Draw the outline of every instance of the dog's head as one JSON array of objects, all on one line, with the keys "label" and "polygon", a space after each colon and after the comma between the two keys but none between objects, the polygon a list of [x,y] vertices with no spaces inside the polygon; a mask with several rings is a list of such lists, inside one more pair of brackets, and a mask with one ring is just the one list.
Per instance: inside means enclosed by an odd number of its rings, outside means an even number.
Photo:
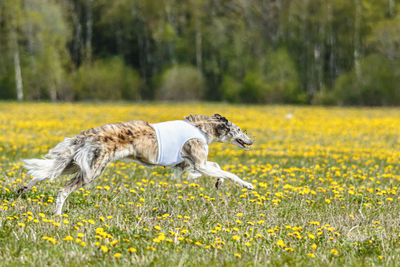
[{"label": "dog's head", "polygon": [[191,123],[202,131],[213,141],[226,143],[230,143],[243,149],[246,149],[246,146],[249,146],[253,144],[253,142],[238,126],[233,123],[229,121],[224,117],[218,114],[211,117],[203,115],[190,115],[185,117],[186,120]]},{"label": "dog's head", "polygon": [[211,118],[218,122],[215,126],[215,137],[217,142],[230,143],[243,149],[246,149],[246,146],[249,146],[253,144],[253,142],[238,126],[233,123],[229,121],[224,117],[218,114],[216,114]]}]

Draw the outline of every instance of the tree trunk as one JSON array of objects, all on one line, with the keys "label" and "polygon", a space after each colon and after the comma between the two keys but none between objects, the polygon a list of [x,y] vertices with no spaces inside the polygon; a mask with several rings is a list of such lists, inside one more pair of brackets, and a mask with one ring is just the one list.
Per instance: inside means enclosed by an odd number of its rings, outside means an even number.
[{"label": "tree trunk", "polygon": [[56,102],[57,100],[57,92],[56,85],[53,81],[52,84],[50,86],[50,98],[52,102]]},{"label": "tree trunk", "polygon": [[354,64],[356,76],[357,80],[359,80],[361,75],[360,70],[359,64],[360,54],[360,27],[361,11],[360,0],[354,0],[355,2],[355,21],[354,40],[354,49],[353,53],[354,59]]},{"label": "tree trunk", "polygon": [[316,91],[321,92],[323,89],[323,62],[321,56],[323,49],[321,49],[321,45],[320,43],[318,44],[314,44],[314,54],[315,70],[316,74],[315,81],[315,85]]},{"label": "tree trunk", "polygon": [[[308,8],[307,9],[307,13],[302,14],[302,18],[301,18],[303,26],[304,31],[303,34],[304,51],[303,58],[303,63],[305,79],[305,84],[306,91],[308,95],[313,96],[315,91],[313,78],[313,61],[314,63],[312,52],[312,44],[310,40],[311,36],[312,38],[312,33],[309,28],[310,25],[308,25],[307,18],[309,16],[308,12]],[[309,5],[309,1],[308,0],[304,2],[304,5],[308,7]]]},{"label": "tree trunk", "polygon": [[389,0],[389,16],[392,17],[395,15],[395,5],[394,0]]},{"label": "tree trunk", "polygon": [[72,57],[74,62],[76,66],[79,66],[81,64],[82,58],[82,53],[81,55],[82,48],[81,50],[82,44],[81,38],[82,34],[82,27],[78,18],[74,13],[72,16],[72,18],[73,24],[75,28],[75,35],[73,41],[73,53]]},{"label": "tree trunk", "polygon": [[333,87],[336,74],[335,57],[335,39],[334,35],[333,22],[332,23],[333,17],[331,4],[328,0],[328,15],[329,19],[328,23],[329,39],[329,87]]},{"label": "tree trunk", "polygon": [[86,45],[85,54],[85,58],[87,62],[91,62],[92,52],[92,24],[93,26],[92,4],[93,0],[88,0],[87,5],[87,9],[86,31],[86,42],[85,47]]},{"label": "tree trunk", "polygon": [[22,101],[23,99],[23,88],[21,71],[19,53],[18,46],[16,43],[14,54],[14,61],[15,79],[16,83],[17,99],[18,101]]},{"label": "tree trunk", "polygon": [[[164,1],[165,12],[167,21],[170,26],[174,28],[174,24],[171,15],[171,9],[169,3],[166,1]],[[176,62],[175,56],[174,53],[174,45],[172,41],[170,40],[168,40],[168,45],[167,43],[168,49],[168,53],[169,61],[173,63],[171,64],[175,64]]]},{"label": "tree trunk", "polygon": [[10,1],[7,3],[12,5],[8,6],[10,12],[9,23],[10,24],[9,31],[9,50],[13,55],[14,66],[15,78],[16,92],[18,101],[23,101],[23,87],[21,71],[20,57],[19,52],[18,35],[18,31],[20,24],[20,20],[22,17],[20,13],[20,2],[16,1]]},{"label": "tree trunk", "polygon": [[196,65],[198,70],[201,70],[202,64],[202,37],[201,33],[200,24],[199,18],[196,18]]}]

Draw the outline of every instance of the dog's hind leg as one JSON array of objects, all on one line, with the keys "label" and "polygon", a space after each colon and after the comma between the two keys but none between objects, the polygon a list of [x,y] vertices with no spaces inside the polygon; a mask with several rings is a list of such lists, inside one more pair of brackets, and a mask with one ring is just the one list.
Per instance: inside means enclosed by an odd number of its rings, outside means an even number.
[{"label": "dog's hind leg", "polygon": [[61,215],[63,205],[66,199],[69,195],[71,193],[84,185],[84,181],[83,179],[82,172],[79,172],[75,177],[71,179],[67,185],[64,188],[60,189],[57,197],[56,204],[56,215]]},{"label": "dog's hind leg", "polygon": [[[52,175],[54,178],[60,175],[69,174],[77,172],[79,169],[79,167],[71,162],[70,162],[65,169],[60,168],[54,170]],[[41,181],[42,181],[48,178],[45,176],[38,176],[40,177],[35,177],[31,180],[28,183],[28,184],[20,188],[17,192],[18,194],[22,194],[27,192],[31,190],[35,185]],[[37,160],[40,161],[47,161],[45,160]],[[50,177],[49,177],[50,179],[52,178]]]},{"label": "dog's hind leg", "polygon": [[17,193],[20,194],[26,193],[26,192],[30,191],[33,187],[34,186],[39,182],[43,180],[42,178],[33,178],[33,179],[29,181],[27,185],[22,187],[18,189]]},{"label": "dog's hind leg", "polygon": [[102,159],[93,164],[92,165],[92,169],[90,173],[81,171],[72,179],[69,182],[65,187],[60,190],[57,197],[56,206],[56,215],[61,215],[63,205],[68,196],[73,192],[81,187],[85,186],[85,185],[90,183],[96,179],[96,178],[102,174],[109,161],[110,160],[102,158]]},{"label": "dog's hind leg", "polygon": [[72,162],[72,158],[76,148],[73,143],[74,143],[75,138],[66,138],[47,153],[44,159],[30,159],[24,160],[24,167],[28,170],[28,174],[34,177],[27,185],[21,188],[17,192],[20,194],[24,193],[32,189],[32,187],[42,180],[48,179],[52,180],[59,176],[63,174],[75,172],[78,170]]}]

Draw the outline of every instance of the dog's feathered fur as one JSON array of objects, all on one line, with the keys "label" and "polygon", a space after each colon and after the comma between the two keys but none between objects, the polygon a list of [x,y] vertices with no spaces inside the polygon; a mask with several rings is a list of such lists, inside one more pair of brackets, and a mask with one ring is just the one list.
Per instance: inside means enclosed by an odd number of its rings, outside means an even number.
[{"label": "dog's feathered fur", "polygon": [[[64,188],[60,190],[57,199],[56,213],[61,214],[63,203],[70,193],[94,180],[101,175],[106,167],[111,161],[126,157],[130,158],[148,166],[153,166],[157,164],[158,150],[157,136],[153,128],[148,122],[137,120],[133,121],[105,125],[84,131],[72,138],[66,138],[55,147],[42,159],[29,159],[24,161],[25,167],[34,178],[25,186],[17,190],[20,194],[28,191],[36,184],[45,179],[53,179],[61,175],[77,173]],[[200,139],[192,139],[186,142],[182,149],[181,154],[184,161],[175,166],[181,173],[188,172],[190,179],[205,175],[219,178],[216,184],[217,188],[222,184],[224,178],[228,178],[252,190],[253,186],[231,173],[222,170],[217,163],[207,161],[207,146],[212,142],[220,142],[231,143],[242,148],[253,143],[249,137],[241,131],[239,127],[220,115],[216,114],[212,117],[201,115],[191,115],[186,118],[188,122],[197,127],[207,136],[208,143],[204,144]]]}]

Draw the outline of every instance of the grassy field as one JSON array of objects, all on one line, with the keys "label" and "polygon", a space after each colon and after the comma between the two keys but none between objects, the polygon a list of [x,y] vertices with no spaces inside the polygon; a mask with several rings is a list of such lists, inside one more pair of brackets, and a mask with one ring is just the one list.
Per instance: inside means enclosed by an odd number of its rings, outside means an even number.
[{"label": "grassy field", "polygon": [[[400,109],[371,109],[274,106],[237,106],[210,104],[165,105],[91,104],[32,104],[0,103],[0,261],[2,266],[28,265],[43,266],[65,265],[69,266],[86,265],[106,266],[115,265],[292,265],[325,266],[398,265],[400,258],[400,198],[398,193],[400,180]],[[190,113],[211,115],[219,112],[243,128],[256,140],[252,151],[243,151],[231,145],[215,144],[210,147],[209,159],[218,162],[223,169],[233,172],[256,186],[256,191],[248,191],[226,181],[221,189],[215,190],[215,178],[203,177],[196,180],[175,179],[171,168],[144,168],[131,161],[120,161],[110,164],[105,173],[92,184],[70,195],[65,204],[63,217],[54,217],[56,194],[69,178],[65,177],[40,184],[21,198],[14,192],[30,179],[22,167],[21,159],[42,156],[65,136],[72,136],[87,128],[113,122],[142,119],[154,122],[182,118]]]}]

